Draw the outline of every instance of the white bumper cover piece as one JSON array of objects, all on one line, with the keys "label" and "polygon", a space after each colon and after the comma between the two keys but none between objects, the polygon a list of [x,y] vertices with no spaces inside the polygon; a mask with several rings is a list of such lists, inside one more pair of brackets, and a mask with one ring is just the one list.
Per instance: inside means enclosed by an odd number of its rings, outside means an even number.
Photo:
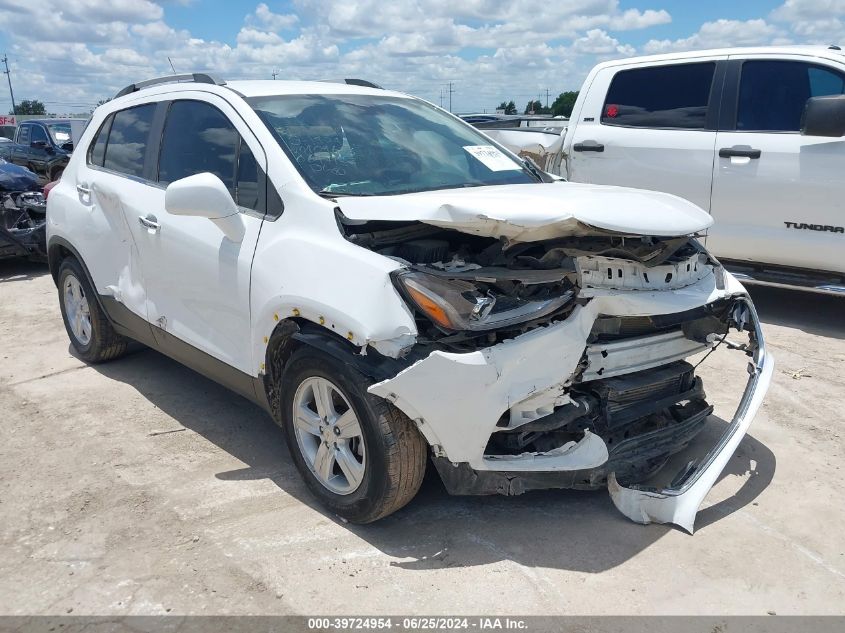
[{"label": "white bumper cover piece", "polygon": [[[369,391],[392,402],[415,422],[437,455],[455,464],[465,463],[475,471],[563,472],[600,467],[608,460],[608,451],[602,439],[588,432],[580,442],[574,442],[553,451],[498,458],[484,455],[486,445],[502,416],[510,411],[510,419],[531,419],[569,401],[567,393],[572,376],[584,355],[592,326],[599,315],[636,316],[680,313],[729,297],[745,298],[744,288],[728,275],[725,289],[718,288],[714,273],[689,286],[669,292],[651,291],[622,292],[606,289],[583,290],[582,296],[592,299],[585,305],[577,307],[565,321],[532,331],[508,341],[470,353],[452,353],[436,351],[391,378],[371,386]],[[747,301],[759,347],[752,365],[752,375],[730,432],[678,489],[655,491],[623,488],[611,478],[610,487],[614,503],[627,516],[637,522],[673,522],[691,531],[697,509],[744,435],[769,385],[772,359],[766,357],[754,307]],[[655,347],[656,357],[664,354],[666,348]]]},{"label": "white bumper cover piece", "polygon": [[730,425],[718,443],[698,464],[692,462],[676,477],[672,487],[658,490],[635,487],[625,488],[618,484],[613,474],[609,476],[608,487],[613,502],[620,511],[635,522],[646,524],[653,522],[676,524],[693,534],[696,514],[701,504],[743,439],[768,389],[773,372],[774,360],[766,351],[758,318],[753,303],[746,301],[757,344],[753,358],[748,367],[749,379],[738,407]]}]

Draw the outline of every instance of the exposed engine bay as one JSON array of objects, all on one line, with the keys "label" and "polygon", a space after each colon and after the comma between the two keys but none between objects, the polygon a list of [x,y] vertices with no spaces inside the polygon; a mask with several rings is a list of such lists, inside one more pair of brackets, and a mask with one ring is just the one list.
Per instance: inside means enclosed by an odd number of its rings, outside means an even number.
[{"label": "exposed engine bay", "polygon": [[[686,265],[692,259],[710,263],[710,258],[696,242],[687,237],[665,238],[620,235],[596,230],[594,236],[565,238],[535,242],[510,243],[506,240],[472,235],[455,230],[418,223],[383,222],[349,223],[339,214],[338,221],[345,236],[353,243],[402,262],[407,268],[394,276],[394,283],[410,304],[419,308],[417,322],[419,334],[417,342],[422,345],[432,344],[459,351],[490,345],[566,317],[579,302],[579,280],[594,272],[585,270],[586,265],[595,267],[596,262],[635,262],[650,270],[661,270],[667,266]],[[601,272],[613,282],[624,274],[621,268],[612,265]],[[672,273],[654,274],[654,285],[670,283]],[[436,307],[437,297],[444,297],[448,300]],[[644,285],[652,282],[645,273]]]},{"label": "exposed engine bay", "polygon": [[[666,237],[627,235],[588,227],[580,234],[539,241],[515,242],[418,222],[348,221],[338,212],[338,222],[347,240],[403,264],[391,276],[398,292],[413,310],[418,331],[413,346],[403,354],[409,368],[369,389],[386,398],[415,420],[433,448],[433,460],[446,487],[453,494],[515,494],[544,488],[612,489],[616,505],[634,521],[669,520],[692,530],[695,513],[706,491],[696,482],[709,480],[722,454],[693,461],[673,479],[672,490],[648,493],[650,500],[665,493],[666,503],[646,513],[632,498],[641,493],[639,487],[696,438],[714,411],[694,367],[718,347],[736,350],[757,362],[750,385],[761,376],[763,352],[753,310],[741,294],[727,287],[724,270],[692,236]],[[730,331],[747,336],[746,344],[728,341]],[[696,486],[695,495],[674,497],[676,490]],[[733,429],[751,421],[738,414]]]},{"label": "exposed engine bay", "polygon": [[0,258],[15,257],[27,257],[40,261],[46,261],[46,202],[41,192],[27,191],[10,192],[0,191]]}]

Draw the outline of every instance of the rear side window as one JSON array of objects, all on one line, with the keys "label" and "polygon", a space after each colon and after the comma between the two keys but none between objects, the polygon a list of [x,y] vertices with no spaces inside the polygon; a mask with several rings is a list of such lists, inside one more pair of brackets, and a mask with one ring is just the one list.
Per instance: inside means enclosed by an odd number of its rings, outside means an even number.
[{"label": "rear side window", "polygon": [[705,129],[708,105],[716,64],[711,62],[631,69],[619,72],[614,76],[602,111],[601,120],[604,124],[634,127],[684,129]]},{"label": "rear side window", "polygon": [[260,207],[259,195],[265,183],[264,176],[248,146],[226,116],[215,107],[205,102],[183,100],[173,102],[170,107],[165,125],[159,157],[159,182],[166,185],[176,180],[200,173],[209,172],[219,177],[229,190],[237,205],[256,210]]},{"label": "rear side window", "polygon": [[737,130],[748,131],[776,131],[799,132],[801,119],[807,100],[812,97],[843,94],[845,79],[842,74],[828,68],[796,61],[761,61],[745,61],[742,66],[737,114]]},{"label": "rear side window", "polygon": [[23,125],[19,128],[18,139],[18,143],[22,145],[29,145],[30,141],[30,125]]},{"label": "rear side window", "polygon": [[120,173],[137,177],[144,177],[144,160],[151,126],[156,104],[146,104],[115,113],[106,145],[103,166],[107,169]]},{"label": "rear side window", "polygon": [[88,154],[88,164],[102,167],[104,162],[106,145],[108,138],[114,115],[109,115],[101,126],[96,135],[93,142],[90,147]]}]

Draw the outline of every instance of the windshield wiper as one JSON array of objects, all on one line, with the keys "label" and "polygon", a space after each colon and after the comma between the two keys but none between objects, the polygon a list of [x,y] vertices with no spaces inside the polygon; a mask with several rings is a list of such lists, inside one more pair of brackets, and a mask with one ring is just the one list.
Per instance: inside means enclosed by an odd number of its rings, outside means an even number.
[{"label": "windshield wiper", "polygon": [[371,193],[356,193],[346,192],[332,191],[324,189],[317,192],[317,194],[325,198],[348,197],[356,197],[371,196],[376,195]]}]

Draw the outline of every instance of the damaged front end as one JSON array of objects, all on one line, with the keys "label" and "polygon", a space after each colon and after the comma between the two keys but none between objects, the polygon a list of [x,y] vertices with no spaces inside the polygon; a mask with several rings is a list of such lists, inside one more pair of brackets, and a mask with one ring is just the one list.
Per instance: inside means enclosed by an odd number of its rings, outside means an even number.
[{"label": "damaged front end", "polygon": [[[339,214],[339,222],[348,240],[402,263],[392,276],[395,287],[415,315],[418,332],[414,344],[404,350],[406,369],[370,387],[370,392],[390,401],[414,421],[433,449],[433,460],[450,494],[517,494],[540,488],[610,489],[614,503],[628,517],[639,522],[672,522],[692,531],[697,509],[742,438],[767,389],[771,370],[754,308],[742,287],[691,237],[628,235],[581,225],[576,234],[537,241],[515,242],[417,222],[348,222]],[[695,375],[698,360],[720,345],[751,357],[748,387],[732,424],[720,444],[701,460],[692,460],[665,490],[639,487],[695,439],[713,412],[701,378]],[[747,343],[728,342],[739,333]]]}]

